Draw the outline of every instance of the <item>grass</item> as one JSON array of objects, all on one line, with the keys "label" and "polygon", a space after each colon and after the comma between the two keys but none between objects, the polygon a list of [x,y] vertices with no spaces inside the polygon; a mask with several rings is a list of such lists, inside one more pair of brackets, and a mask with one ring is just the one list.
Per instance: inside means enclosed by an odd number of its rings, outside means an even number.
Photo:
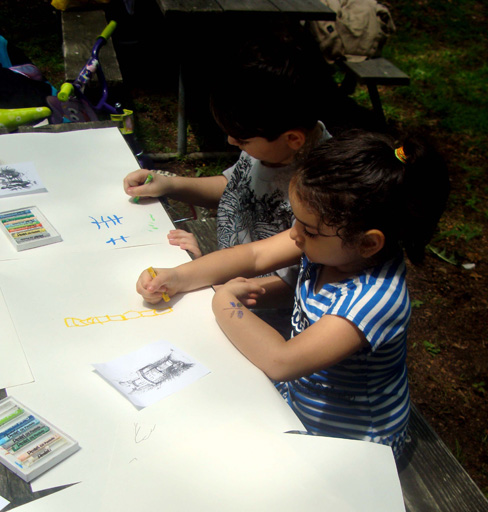
[{"label": "grass", "polygon": [[397,25],[397,32],[385,47],[384,56],[392,60],[411,77],[411,86],[398,88],[389,94],[393,104],[409,103],[416,114],[411,120],[399,115],[401,121],[408,125],[412,122],[430,124],[434,121],[440,129],[472,138],[486,151],[486,135],[488,131],[488,118],[484,114],[488,109],[488,72],[485,27],[487,10],[486,3],[471,0],[452,2],[434,0],[429,2],[427,11],[423,2],[399,1],[393,5],[393,15]]}]

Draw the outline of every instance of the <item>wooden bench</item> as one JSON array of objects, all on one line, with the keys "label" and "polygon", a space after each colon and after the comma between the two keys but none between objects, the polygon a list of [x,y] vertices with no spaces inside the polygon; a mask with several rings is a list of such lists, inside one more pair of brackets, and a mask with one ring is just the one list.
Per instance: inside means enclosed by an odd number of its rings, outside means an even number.
[{"label": "wooden bench", "polygon": [[[65,69],[65,81],[71,81],[75,80],[91,55],[92,48],[96,40],[107,25],[107,21],[103,10],[98,9],[96,10],[64,11],[61,13],[63,42],[63,49]],[[109,87],[116,87],[122,85],[122,76],[112,40],[110,39],[100,52],[100,61]],[[90,83],[97,83],[96,76]]]},{"label": "wooden bench", "polygon": [[346,94],[351,94],[354,90],[357,83],[367,86],[374,113],[378,121],[381,125],[385,125],[386,121],[377,87],[379,85],[386,85],[390,86],[399,85],[409,85],[411,78],[384,57],[367,59],[361,62],[341,61],[338,65],[347,73],[341,86]]}]

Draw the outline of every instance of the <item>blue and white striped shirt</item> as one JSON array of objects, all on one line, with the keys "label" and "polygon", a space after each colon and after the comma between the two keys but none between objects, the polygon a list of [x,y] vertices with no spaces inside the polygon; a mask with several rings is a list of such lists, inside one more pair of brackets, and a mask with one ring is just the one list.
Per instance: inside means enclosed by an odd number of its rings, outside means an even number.
[{"label": "blue and white striped shirt", "polygon": [[328,283],[315,293],[315,286],[321,267],[303,256],[297,285],[292,323],[293,336],[297,335],[324,315],[336,315],[351,321],[363,334],[370,345],[337,364],[306,377],[276,384],[278,388],[310,433],[337,437],[366,440],[391,445],[396,456],[400,454],[405,439],[410,407],[406,362],[406,337],[410,314],[410,302],[405,281],[406,267],[402,256],[370,269],[361,275],[336,283]]}]

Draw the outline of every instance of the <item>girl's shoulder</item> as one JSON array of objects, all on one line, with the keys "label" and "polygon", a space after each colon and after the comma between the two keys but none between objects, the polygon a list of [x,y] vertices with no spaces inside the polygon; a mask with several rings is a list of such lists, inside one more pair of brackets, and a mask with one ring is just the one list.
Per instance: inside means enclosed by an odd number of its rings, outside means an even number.
[{"label": "girl's shoulder", "polygon": [[322,296],[330,304],[337,303],[348,308],[355,304],[360,303],[364,304],[369,301],[389,301],[391,297],[399,294],[407,296],[406,277],[406,265],[402,255],[366,270],[360,274],[352,276],[337,282],[328,282],[320,286],[320,290],[316,289],[320,272],[321,266],[310,262],[304,254],[301,261],[300,274],[300,286],[305,287],[307,296],[312,295]]}]

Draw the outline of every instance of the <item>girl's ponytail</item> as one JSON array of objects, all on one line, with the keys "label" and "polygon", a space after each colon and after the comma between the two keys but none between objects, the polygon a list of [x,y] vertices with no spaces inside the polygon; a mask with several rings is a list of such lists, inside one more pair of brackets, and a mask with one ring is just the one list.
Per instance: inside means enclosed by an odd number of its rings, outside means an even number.
[{"label": "girl's ponytail", "polygon": [[394,151],[397,158],[401,160],[404,165],[404,198],[405,212],[403,222],[403,245],[408,258],[415,264],[423,262],[425,246],[430,242],[446,204],[449,192],[449,182],[446,163],[433,146],[413,137],[409,137]]}]

